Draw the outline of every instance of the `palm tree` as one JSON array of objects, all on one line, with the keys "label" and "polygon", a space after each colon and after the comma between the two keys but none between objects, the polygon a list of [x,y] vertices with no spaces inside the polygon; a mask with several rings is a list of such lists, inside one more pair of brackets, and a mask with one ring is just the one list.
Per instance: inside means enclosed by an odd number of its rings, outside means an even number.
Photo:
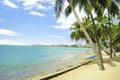
[{"label": "palm tree", "polygon": [[[69,29],[72,31],[70,37],[71,39],[76,41],[76,42],[80,40],[81,39],[87,40],[86,41],[88,44],[88,41],[85,35],[78,22],[77,21],[73,23],[72,26],[74,26]],[[86,17],[82,19],[82,23],[86,29],[90,36],[93,42],[95,43],[94,34],[94,32],[92,28],[91,22],[92,21],[88,20]]]},{"label": "palm tree", "polygon": [[118,25],[111,24],[112,26],[112,35],[113,33],[112,38],[112,42],[114,47],[117,47],[118,44],[120,44],[120,26]]},{"label": "palm tree", "polygon": [[[99,20],[100,18],[97,17],[96,19],[95,17],[96,23],[97,21],[96,25],[99,26],[97,28],[100,44],[101,42],[101,47],[103,48],[103,52],[104,50],[106,54],[109,55],[108,49],[105,47],[108,45],[106,45],[106,41],[108,41],[109,36],[107,35],[109,35],[108,31],[108,27],[106,25],[107,21],[107,17],[105,16],[104,15],[102,20]],[[87,40],[79,24],[77,23],[79,22],[75,22],[71,25],[75,27],[71,27],[70,31],[71,30],[72,30],[70,38],[73,40],[77,41],[76,42],[80,40],[81,39],[83,39],[87,41]],[[87,31],[88,32],[89,32],[91,39],[92,37],[93,42],[96,42],[94,38],[94,36],[95,34],[93,29],[92,28],[93,26],[91,20],[89,20],[89,19],[85,17],[85,18],[82,19],[82,23],[85,27]],[[113,36],[113,41],[112,42],[115,47],[120,41],[119,42],[120,37],[120,33],[119,31],[120,29],[118,25],[117,25],[112,24],[113,35],[112,38]],[[115,53],[114,56],[116,56]],[[98,22],[100,21],[101,23]],[[105,44],[106,46],[104,46]],[[114,52],[114,49],[113,50]]]},{"label": "palm tree", "polygon": [[[99,5],[97,1],[96,0],[96,4],[95,1],[91,0],[80,0],[85,2],[83,3],[79,1],[81,3],[79,5],[82,9],[82,6],[84,10],[91,19],[93,27],[93,29],[95,33],[95,40],[97,52],[99,57],[97,57],[101,59],[99,59],[100,61],[99,65],[100,64],[103,63],[102,57],[101,50],[100,42],[99,42],[97,29],[94,19],[92,12],[93,9],[95,9],[93,8],[97,6],[98,9],[100,9],[102,8],[99,8],[98,4]],[[103,67],[102,65],[101,67]],[[99,10],[100,11],[102,10]]]},{"label": "palm tree", "polygon": [[107,18],[108,20],[107,16],[103,16],[99,18],[99,17],[94,18],[94,19],[96,22],[97,29],[99,38],[99,41],[101,41],[101,44],[106,44],[104,42],[108,40],[108,36],[109,32],[108,34],[108,28],[106,24],[107,22]]},{"label": "palm tree", "polygon": [[[79,1],[81,0],[67,0],[67,1],[69,4],[69,8],[67,9],[72,9],[67,11],[72,11],[74,13],[75,17],[82,29],[87,39],[91,44],[96,55],[97,56],[99,68],[102,70],[104,70],[104,66],[103,65],[101,56],[97,53],[96,47],[94,42],[92,40],[90,36],[83,25],[82,24],[79,18],[77,13],[76,13],[75,9],[74,9],[78,2]],[[63,8],[63,6],[64,0],[56,0],[55,5],[56,18],[57,17],[59,17],[61,12]]]},{"label": "palm tree", "polygon": [[[97,17],[95,18],[96,24],[97,22],[96,26],[97,24],[97,29],[100,43],[102,47],[102,50],[108,54],[109,56],[110,54],[110,50],[109,52],[107,47],[108,47],[109,33],[109,29],[107,25],[105,24],[109,24],[107,22],[108,19],[107,16],[103,15],[105,16]],[[114,57],[115,55],[115,51],[116,50],[112,49],[114,53]],[[112,19],[111,18],[111,20],[112,20]]]},{"label": "palm tree", "polygon": [[[71,1],[77,1],[75,0],[67,0],[69,4],[67,8],[66,7],[66,11],[70,11],[72,12],[72,10],[77,20],[83,31],[87,38],[94,47],[94,44],[90,37],[88,33],[82,24],[78,16],[78,14],[77,14]],[[55,5],[55,10],[56,16],[58,19],[63,8],[64,2],[66,0],[56,0]],[[68,14],[67,12],[65,13]],[[69,12],[69,13],[70,13],[71,12]]]},{"label": "palm tree", "polygon": [[113,18],[116,14],[117,16],[119,12],[119,8],[115,2],[118,2],[119,4],[120,0],[106,0],[102,1],[104,0],[99,0],[99,4],[100,4],[105,8],[107,9],[108,13],[108,17],[109,29],[109,33],[110,41],[109,39],[110,45],[110,58],[112,58],[112,32],[110,23],[110,19],[113,15]]},{"label": "palm tree", "polygon": [[78,22],[75,22],[71,25],[75,27],[71,27],[70,30],[72,31],[70,36],[71,40],[75,40],[77,42],[81,39],[87,40],[86,39],[86,38]]}]

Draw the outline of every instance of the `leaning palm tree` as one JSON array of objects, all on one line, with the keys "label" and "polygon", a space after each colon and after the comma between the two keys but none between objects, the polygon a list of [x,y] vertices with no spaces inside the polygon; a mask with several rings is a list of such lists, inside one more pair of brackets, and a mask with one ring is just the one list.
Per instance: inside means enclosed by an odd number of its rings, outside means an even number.
[{"label": "leaning palm tree", "polygon": [[[66,11],[72,11],[74,13],[75,17],[82,29],[87,39],[91,44],[96,55],[97,56],[99,68],[102,70],[104,70],[104,68],[101,57],[97,52],[95,45],[95,44],[92,40],[90,36],[83,25],[82,24],[78,16],[78,15],[75,10],[75,6],[77,5],[78,1],[79,0],[67,0],[67,1],[69,4],[67,9],[69,9]],[[61,11],[62,13],[63,5],[65,0],[56,0],[55,5],[55,7],[56,17],[59,18]]]},{"label": "leaning palm tree", "polygon": [[[101,51],[101,48],[98,36],[98,33],[96,25],[94,19],[92,12],[94,9],[94,7],[97,7],[98,10],[101,11],[103,10],[99,10],[102,8],[99,8],[99,5],[97,1],[96,2],[92,0],[82,0],[80,1],[82,2],[78,1],[80,4],[79,5],[81,9],[83,7],[84,10],[90,18],[91,22],[92,20],[93,29],[95,33],[95,41],[97,52],[99,55],[99,56],[101,63],[103,63]],[[84,2],[84,3],[83,4],[83,2]]]},{"label": "leaning palm tree", "polygon": [[[72,3],[72,1],[77,1],[75,0],[67,0],[69,4],[67,8],[66,7],[66,11],[71,11],[72,13],[72,10],[77,20],[83,31],[90,43],[94,46],[94,44],[90,37],[88,33],[82,24],[79,18],[77,13],[76,12]],[[58,19],[63,8],[64,2],[66,0],[56,0],[55,6],[55,10],[56,16]],[[68,13],[71,14],[69,13],[71,12],[66,12],[66,15],[68,15]]]}]

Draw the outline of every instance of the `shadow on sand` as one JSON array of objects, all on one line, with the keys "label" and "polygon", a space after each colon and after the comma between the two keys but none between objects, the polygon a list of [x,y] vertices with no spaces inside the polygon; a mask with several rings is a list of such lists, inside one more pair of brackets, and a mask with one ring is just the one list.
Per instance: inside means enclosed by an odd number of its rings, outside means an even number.
[{"label": "shadow on sand", "polygon": [[[103,63],[105,63],[111,66],[111,67],[115,67],[116,66],[115,62],[120,62],[120,56],[112,58],[111,59],[109,58],[103,58]],[[89,65],[96,64],[97,62],[97,60],[93,61],[90,63],[86,65]]]}]

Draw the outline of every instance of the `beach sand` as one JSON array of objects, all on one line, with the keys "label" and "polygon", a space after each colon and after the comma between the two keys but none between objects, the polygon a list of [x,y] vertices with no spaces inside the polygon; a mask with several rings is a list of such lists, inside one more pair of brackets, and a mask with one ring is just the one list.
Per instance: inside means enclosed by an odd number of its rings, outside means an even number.
[{"label": "beach sand", "polygon": [[[109,58],[110,57],[105,54],[103,55],[104,61],[105,70],[103,71],[99,70],[99,68],[97,64],[96,65],[96,60],[93,61],[88,64],[83,65],[77,68],[67,72],[56,77],[54,77],[48,80],[120,80],[120,73],[119,75],[120,71],[120,57],[118,57],[114,59],[110,60]],[[37,77],[26,79],[29,80],[40,80],[41,76],[35,76]],[[81,57],[88,58],[89,55],[92,55],[90,54],[86,54]],[[54,74],[53,72],[52,74]]]},{"label": "beach sand", "polygon": [[105,70],[103,71],[99,70],[99,68],[97,64],[96,65],[95,61],[91,62],[90,64],[84,65],[76,69],[66,73],[57,77],[50,79],[51,80],[120,80],[120,57],[117,57],[119,58],[113,60],[109,60],[108,58],[106,59],[107,56],[103,56],[106,58],[104,58],[104,62]]}]

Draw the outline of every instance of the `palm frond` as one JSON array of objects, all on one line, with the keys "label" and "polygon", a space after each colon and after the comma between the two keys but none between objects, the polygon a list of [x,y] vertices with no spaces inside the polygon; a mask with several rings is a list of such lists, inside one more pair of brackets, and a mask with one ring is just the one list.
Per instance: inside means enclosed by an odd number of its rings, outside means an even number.
[{"label": "palm frond", "polygon": [[69,4],[65,10],[65,16],[68,17],[72,11],[71,7],[70,6]]},{"label": "palm frond", "polygon": [[115,15],[118,15],[119,13],[119,7],[112,1],[110,8],[110,11],[111,15],[115,17]]},{"label": "palm frond", "polygon": [[55,3],[55,10],[56,18],[60,18],[59,17],[63,9],[64,4],[64,0],[56,0]]}]

